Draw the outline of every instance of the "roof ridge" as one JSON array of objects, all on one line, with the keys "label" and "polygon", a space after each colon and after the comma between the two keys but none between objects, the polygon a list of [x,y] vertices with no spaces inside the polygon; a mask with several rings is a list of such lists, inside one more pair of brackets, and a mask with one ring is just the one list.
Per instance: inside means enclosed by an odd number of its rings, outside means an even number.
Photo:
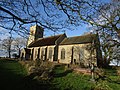
[{"label": "roof ridge", "polygon": [[92,41],[94,38],[95,40],[96,35],[95,37],[96,34],[88,34],[86,35],[78,36],[65,38],[61,43],[61,45],[70,44],[79,44],[77,43],[81,44],[84,43],[88,43]]},{"label": "roof ridge", "polygon": [[61,36],[65,34],[58,34],[60,35],[51,36],[39,38],[36,40],[34,41],[42,40],[43,39],[50,38],[58,36]]},{"label": "roof ridge", "polygon": [[44,37],[42,38],[47,38],[59,36],[64,35],[65,34],[60,34],[52,36]]},{"label": "roof ridge", "polygon": [[85,35],[78,36],[66,37],[69,38],[80,37],[88,36],[92,35],[92,36],[97,34],[89,34]]}]

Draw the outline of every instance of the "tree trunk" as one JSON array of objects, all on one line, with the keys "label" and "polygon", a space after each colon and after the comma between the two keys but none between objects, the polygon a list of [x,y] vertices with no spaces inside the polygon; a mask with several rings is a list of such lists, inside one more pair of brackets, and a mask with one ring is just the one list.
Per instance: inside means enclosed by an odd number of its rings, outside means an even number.
[{"label": "tree trunk", "polygon": [[106,68],[109,67],[108,59],[105,57],[104,58],[104,66],[102,66]]},{"label": "tree trunk", "polygon": [[9,56],[7,57],[11,58],[11,44],[8,49],[8,54]]},{"label": "tree trunk", "polygon": [[20,49],[19,47],[19,49],[18,53],[18,57],[20,57],[20,52],[21,54]]}]

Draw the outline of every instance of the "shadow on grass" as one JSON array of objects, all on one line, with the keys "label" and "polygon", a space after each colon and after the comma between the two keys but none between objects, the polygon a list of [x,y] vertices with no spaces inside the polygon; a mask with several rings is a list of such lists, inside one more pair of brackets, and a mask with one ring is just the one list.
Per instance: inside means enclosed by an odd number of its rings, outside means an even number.
[{"label": "shadow on grass", "polygon": [[[20,66],[17,62],[18,61],[8,60],[10,61],[6,60],[0,60],[0,89],[2,90],[6,90],[11,89],[11,90],[18,87],[19,86],[18,81],[19,83],[22,78],[24,76],[21,74],[23,74],[22,70]],[[15,68],[16,66],[16,70]]]},{"label": "shadow on grass", "polygon": [[63,77],[67,75],[68,74],[74,72],[71,70],[66,70],[66,71],[59,73],[54,73],[54,75],[52,76],[57,77]]},{"label": "shadow on grass", "polygon": [[105,68],[105,74],[108,75],[117,76],[117,72],[116,68],[112,67],[108,67],[110,68]]},{"label": "shadow on grass", "polygon": [[65,70],[65,65],[59,65],[55,66],[55,67],[52,73],[53,75],[51,76],[56,77],[63,77],[67,75],[68,74],[73,72],[73,70]]},{"label": "shadow on grass", "polygon": [[9,60],[10,61],[6,60],[0,60],[0,90],[51,90],[49,89],[53,87],[48,83],[50,82],[44,81],[39,81],[35,79],[33,79],[35,75],[35,74],[27,76],[27,73],[25,73],[24,69],[17,61]]},{"label": "shadow on grass", "polygon": [[96,81],[100,81],[101,80],[105,81],[105,80],[109,82],[109,83],[120,84],[120,76],[117,75],[117,71],[115,67],[107,67],[109,68],[104,68],[104,75],[97,75],[100,77],[96,78]]}]

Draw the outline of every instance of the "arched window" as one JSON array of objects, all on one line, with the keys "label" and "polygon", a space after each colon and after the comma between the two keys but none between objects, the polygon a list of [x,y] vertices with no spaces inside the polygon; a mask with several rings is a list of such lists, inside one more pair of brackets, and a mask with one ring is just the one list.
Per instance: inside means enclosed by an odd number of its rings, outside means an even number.
[{"label": "arched window", "polygon": [[61,53],[61,59],[65,59],[65,50],[66,49],[62,48]]},{"label": "arched window", "polygon": [[41,60],[44,60],[44,48],[42,48],[41,53]]},{"label": "arched window", "polygon": [[37,50],[35,48],[35,60],[37,57]]},{"label": "arched window", "polygon": [[80,51],[80,60],[84,60],[84,49],[81,48]]},{"label": "arched window", "polygon": [[37,59],[40,58],[40,48],[38,48],[38,52]]},{"label": "arched window", "polygon": [[53,52],[51,47],[50,49],[49,47],[49,59],[52,59],[52,52]]}]

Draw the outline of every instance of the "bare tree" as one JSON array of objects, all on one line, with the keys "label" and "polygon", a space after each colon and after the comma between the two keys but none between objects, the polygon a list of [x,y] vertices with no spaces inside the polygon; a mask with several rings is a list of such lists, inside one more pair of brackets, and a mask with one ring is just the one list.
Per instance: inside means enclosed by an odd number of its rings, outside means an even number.
[{"label": "bare tree", "polygon": [[[20,34],[23,33],[28,33],[28,29],[26,27],[29,25],[34,24],[38,24],[46,28],[55,32],[60,31],[64,28],[68,28],[73,26],[70,25],[80,25],[83,23],[92,24],[90,25],[104,27],[109,28],[114,27],[114,30],[118,33],[119,33],[119,29],[117,26],[120,20],[119,19],[119,8],[120,2],[116,0],[117,3],[112,4],[114,3],[113,2],[105,4],[104,2],[100,2],[99,0],[1,0],[0,3],[0,22],[1,22],[0,26],[7,29],[12,30]],[[100,16],[105,18],[106,22],[105,24],[98,23],[98,20]],[[110,17],[112,12],[116,14],[118,15],[114,17]],[[107,15],[104,10],[110,11],[111,13]],[[112,23],[115,21],[116,21],[116,23]],[[114,21],[111,21],[112,20]]]},{"label": "bare tree", "polygon": [[116,34],[114,33],[113,35],[113,32],[108,32],[108,30],[104,30],[101,32],[99,32],[101,41],[101,46],[103,55],[104,63],[103,63],[105,67],[108,67],[111,61],[112,61],[116,62],[113,64],[119,63],[120,59],[119,60],[120,56],[119,53],[120,55],[120,43],[119,45],[120,41],[116,36],[115,38]]},{"label": "bare tree", "polygon": [[7,39],[3,39],[2,42],[2,49],[3,47],[4,51],[7,51],[9,59],[10,57],[11,59],[11,55],[12,49],[11,50],[12,45],[12,41],[13,41],[12,37],[8,37]]},{"label": "bare tree", "polygon": [[106,28],[110,30],[114,30],[120,37],[120,29],[119,25],[120,21],[120,1],[112,1],[108,3],[103,3],[99,1],[95,0],[56,0],[56,4],[57,4],[59,9],[63,11],[67,16],[69,19],[70,23],[76,24],[80,24],[82,22],[87,23],[93,26],[101,27],[102,28]]},{"label": "bare tree", "polygon": [[27,47],[26,46],[26,39],[21,37],[18,37],[14,38],[10,36],[11,37],[9,37],[6,39],[1,40],[1,45],[0,50],[1,48],[2,52],[6,52],[9,58],[11,58],[11,55],[14,54],[18,56],[20,55],[20,52],[21,48]]},{"label": "bare tree", "polygon": [[[27,27],[33,24],[38,24],[42,26],[44,28],[46,28],[53,31],[54,32],[56,32],[60,30],[62,31],[63,28],[68,26],[69,25],[64,22],[64,21],[65,17],[61,14],[61,12],[57,7],[55,4],[54,0],[0,0],[0,27],[2,27],[9,30],[12,30],[23,36],[26,36],[24,35],[29,33],[29,32]],[[62,18],[63,16],[64,18]]]},{"label": "bare tree", "polygon": [[115,61],[119,62],[120,60],[119,61],[120,55],[119,56],[120,50],[120,1],[114,0],[111,3],[104,5],[100,8],[99,16],[97,20],[99,23],[100,24],[104,26],[98,26],[94,28],[98,31],[98,32],[100,36],[101,42],[102,51],[103,53],[104,63],[103,63],[105,67],[109,66],[110,62],[114,60]]},{"label": "bare tree", "polygon": [[14,47],[15,51],[19,52],[18,53],[18,56],[20,56],[20,54],[21,48],[25,48],[26,46],[26,42],[28,41],[24,38],[18,37],[13,39],[15,40],[12,42],[12,44]]}]

